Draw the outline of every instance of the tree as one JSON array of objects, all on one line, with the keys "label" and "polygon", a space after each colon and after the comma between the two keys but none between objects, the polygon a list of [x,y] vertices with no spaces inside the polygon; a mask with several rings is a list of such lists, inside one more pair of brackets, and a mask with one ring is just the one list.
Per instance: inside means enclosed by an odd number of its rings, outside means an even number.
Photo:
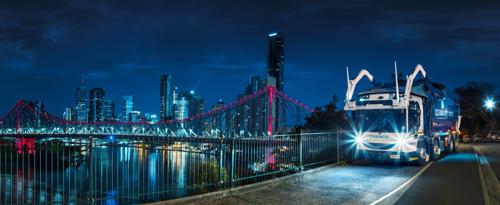
[{"label": "tree", "polygon": [[228,170],[224,167],[220,168],[218,160],[212,159],[207,161],[199,163],[195,163],[193,168],[190,169],[190,175],[195,177],[193,184],[201,193],[207,192],[213,189],[218,189],[224,185],[219,182],[228,182],[229,176]]},{"label": "tree", "polygon": [[[490,83],[484,83],[470,82],[463,86],[455,89],[455,93],[459,98],[459,100],[463,118],[462,122],[462,126],[463,130],[470,132],[479,132],[482,130],[487,131],[491,130],[495,130],[498,128],[498,124],[500,117],[498,109],[488,110],[484,105],[485,100],[488,98],[495,98],[495,94],[496,86]],[[495,99],[498,99],[498,93]]]},{"label": "tree", "polygon": [[335,130],[333,131],[339,130],[346,129],[348,124],[347,116],[343,110],[337,108],[338,96],[334,95],[331,102],[327,104],[322,107],[316,107],[314,112],[309,116],[305,118],[306,122],[303,129],[308,130]]}]

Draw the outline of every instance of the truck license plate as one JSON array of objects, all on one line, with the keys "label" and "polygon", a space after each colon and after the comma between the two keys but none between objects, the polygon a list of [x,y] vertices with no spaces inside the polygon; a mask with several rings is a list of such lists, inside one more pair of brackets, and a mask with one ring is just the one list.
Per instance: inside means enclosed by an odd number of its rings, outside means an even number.
[{"label": "truck license plate", "polygon": [[398,159],[401,157],[399,155],[395,154],[391,154],[390,157],[392,159]]}]

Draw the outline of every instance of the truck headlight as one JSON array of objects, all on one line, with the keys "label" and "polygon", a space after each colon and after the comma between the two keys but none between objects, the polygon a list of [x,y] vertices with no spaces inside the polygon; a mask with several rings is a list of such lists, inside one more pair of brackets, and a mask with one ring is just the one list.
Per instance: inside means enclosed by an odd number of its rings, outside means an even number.
[{"label": "truck headlight", "polygon": [[363,137],[360,135],[356,135],[355,138],[355,143],[358,144],[362,144],[364,141]]},{"label": "truck headlight", "polygon": [[397,145],[401,146],[406,145],[407,145],[408,139],[405,137],[399,136],[401,137],[397,137],[396,140]]}]

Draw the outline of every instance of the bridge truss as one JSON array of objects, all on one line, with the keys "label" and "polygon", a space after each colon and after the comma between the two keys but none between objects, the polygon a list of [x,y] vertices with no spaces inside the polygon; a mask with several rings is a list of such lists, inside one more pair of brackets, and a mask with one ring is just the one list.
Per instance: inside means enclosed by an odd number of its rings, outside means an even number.
[{"label": "bridge truss", "polygon": [[[313,109],[279,91],[274,87],[270,86],[251,94],[240,97],[235,101],[209,111],[180,120],[167,120],[152,124],[147,122],[85,122],[69,121],[46,111],[43,107],[33,102],[20,100],[0,118],[0,136],[31,136],[35,137],[42,136],[72,135],[85,136],[111,136],[115,135],[124,136],[183,137],[249,137],[268,136],[290,132],[292,128],[303,123],[305,116],[314,111]],[[284,105],[287,115],[286,126],[279,127],[275,116],[276,110],[279,105]],[[282,101],[286,103],[277,103]]]}]

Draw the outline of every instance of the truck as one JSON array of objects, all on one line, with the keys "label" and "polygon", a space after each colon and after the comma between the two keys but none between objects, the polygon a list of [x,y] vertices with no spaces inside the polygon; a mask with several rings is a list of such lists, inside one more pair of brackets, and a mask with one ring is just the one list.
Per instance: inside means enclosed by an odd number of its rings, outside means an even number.
[{"label": "truck", "polygon": [[[395,62],[394,67],[394,81],[386,83],[378,83],[368,71],[363,69],[355,78],[350,79],[347,67],[347,85],[346,98],[344,104],[344,110],[348,113],[352,130],[350,136],[355,152],[355,159],[394,161],[399,162],[409,162],[420,166],[431,160],[436,160],[445,155],[457,151],[458,140],[461,116],[458,103],[446,96],[444,85],[430,81],[424,68],[419,64],[415,67],[414,71],[405,77],[397,73],[397,66]],[[365,76],[372,84],[370,88],[359,92],[353,97],[357,85]]]}]

